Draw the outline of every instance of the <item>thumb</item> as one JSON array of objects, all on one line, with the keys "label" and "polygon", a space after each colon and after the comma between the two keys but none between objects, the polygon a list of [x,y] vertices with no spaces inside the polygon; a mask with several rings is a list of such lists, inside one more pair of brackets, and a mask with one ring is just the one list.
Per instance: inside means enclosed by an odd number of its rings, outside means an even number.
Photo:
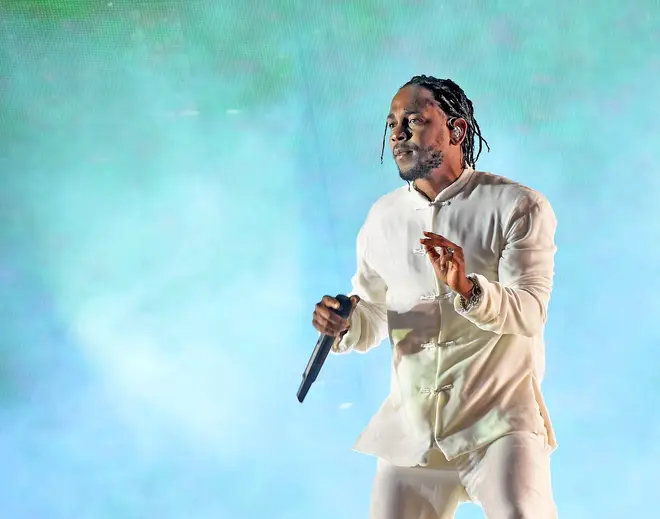
[{"label": "thumb", "polygon": [[350,298],[352,305],[352,310],[354,310],[360,300],[360,297],[356,295],[351,295]]}]

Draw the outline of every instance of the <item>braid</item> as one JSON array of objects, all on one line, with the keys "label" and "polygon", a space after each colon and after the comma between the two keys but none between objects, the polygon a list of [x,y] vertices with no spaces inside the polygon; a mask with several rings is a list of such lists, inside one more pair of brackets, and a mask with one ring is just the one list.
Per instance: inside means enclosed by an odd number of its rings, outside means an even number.
[{"label": "braid", "polygon": [[[400,88],[412,85],[420,86],[430,90],[442,109],[449,118],[461,118],[467,121],[467,133],[461,145],[463,153],[464,166],[469,165],[474,169],[483,147],[484,143],[490,152],[489,144],[482,136],[479,125],[474,117],[474,111],[472,103],[458,84],[449,79],[438,79],[432,76],[420,75],[412,78]],[[477,152],[475,157],[475,135],[479,139]],[[381,164],[384,151],[385,139],[384,135],[381,157]],[[384,133],[387,134],[387,125]]]}]

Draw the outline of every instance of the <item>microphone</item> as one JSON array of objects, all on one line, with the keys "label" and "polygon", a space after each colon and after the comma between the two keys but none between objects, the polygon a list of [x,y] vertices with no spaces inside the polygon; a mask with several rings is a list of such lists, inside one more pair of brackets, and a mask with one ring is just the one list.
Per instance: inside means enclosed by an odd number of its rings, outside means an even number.
[{"label": "microphone", "polygon": [[[305,370],[302,376],[303,380],[298,390],[297,395],[298,401],[302,403],[313,383],[316,379],[337,337],[334,337],[322,334],[319,338]],[[349,297],[339,294],[335,299],[340,303],[340,308],[336,309],[332,308],[331,310],[346,320],[349,315],[352,307],[352,303]]]}]

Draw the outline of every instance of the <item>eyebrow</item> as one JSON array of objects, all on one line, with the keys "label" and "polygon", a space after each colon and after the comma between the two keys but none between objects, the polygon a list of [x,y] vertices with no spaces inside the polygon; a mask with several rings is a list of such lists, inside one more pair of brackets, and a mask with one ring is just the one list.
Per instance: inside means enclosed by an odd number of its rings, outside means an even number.
[{"label": "eyebrow", "polygon": [[[407,109],[403,111],[404,115],[408,115],[420,113],[428,106],[435,106],[441,108],[438,102],[434,100],[429,99],[421,104],[414,105],[412,109]],[[396,118],[393,113],[389,113],[386,119],[388,120]]]},{"label": "eyebrow", "polygon": [[[420,113],[423,109],[423,107],[420,107],[420,108],[413,110],[404,110],[404,115],[408,115]],[[390,119],[394,119],[395,117],[393,113],[389,113],[387,117],[388,121]]]}]

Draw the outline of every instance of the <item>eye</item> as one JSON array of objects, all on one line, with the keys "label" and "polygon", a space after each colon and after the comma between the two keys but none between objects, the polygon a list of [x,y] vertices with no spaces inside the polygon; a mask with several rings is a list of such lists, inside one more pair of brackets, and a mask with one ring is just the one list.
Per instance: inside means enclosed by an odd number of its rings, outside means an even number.
[{"label": "eye", "polygon": [[417,118],[412,118],[408,121],[413,124],[421,123],[422,121],[421,119]]},{"label": "eye", "polygon": [[390,129],[394,128],[395,124],[394,122],[389,122],[387,125],[388,128]]}]

